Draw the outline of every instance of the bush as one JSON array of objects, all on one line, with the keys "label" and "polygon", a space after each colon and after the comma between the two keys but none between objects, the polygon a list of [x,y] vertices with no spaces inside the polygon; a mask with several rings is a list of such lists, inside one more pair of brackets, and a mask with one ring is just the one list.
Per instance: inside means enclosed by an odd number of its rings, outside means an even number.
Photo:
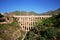
[{"label": "bush", "polygon": [[56,32],[57,32],[55,28],[51,27],[52,28],[49,28],[45,31],[47,31],[47,37],[56,37]]}]

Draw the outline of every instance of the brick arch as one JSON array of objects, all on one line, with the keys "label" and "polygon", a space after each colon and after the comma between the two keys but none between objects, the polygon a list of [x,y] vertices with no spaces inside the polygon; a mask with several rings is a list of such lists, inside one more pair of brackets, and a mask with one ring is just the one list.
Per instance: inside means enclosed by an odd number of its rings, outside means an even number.
[{"label": "brick arch", "polygon": [[[19,19],[17,20],[22,28],[22,30],[27,31],[28,31],[34,27],[34,23],[35,25],[37,21],[41,19],[44,19],[45,17],[45,19],[50,17],[52,16],[44,15],[46,16],[42,15],[44,16],[14,16],[14,17]],[[21,24],[22,24],[22,25],[21,26]]]}]

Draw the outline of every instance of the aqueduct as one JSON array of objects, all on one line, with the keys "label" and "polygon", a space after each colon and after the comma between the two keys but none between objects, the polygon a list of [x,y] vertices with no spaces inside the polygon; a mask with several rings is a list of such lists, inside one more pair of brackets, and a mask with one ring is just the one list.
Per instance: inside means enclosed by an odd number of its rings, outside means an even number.
[{"label": "aqueduct", "polygon": [[51,17],[51,15],[43,15],[37,16],[33,15],[29,16],[17,16],[19,15],[15,16],[17,15],[13,16],[18,20],[20,27],[21,25],[22,30],[27,31],[29,31],[33,26],[34,28],[34,25],[37,21],[41,19],[45,19]]}]

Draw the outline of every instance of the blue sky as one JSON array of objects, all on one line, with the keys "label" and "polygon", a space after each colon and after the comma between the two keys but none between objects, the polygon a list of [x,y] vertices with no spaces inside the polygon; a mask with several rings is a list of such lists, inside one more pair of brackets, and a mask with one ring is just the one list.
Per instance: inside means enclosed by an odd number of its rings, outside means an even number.
[{"label": "blue sky", "polygon": [[18,10],[19,11],[29,11],[27,12],[32,11],[33,11],[37,13],[41,13],[46,12],[50,10],[55,10],[59,8],[60,8],[60,0],[0,0],[0,12],[10,12]]}]

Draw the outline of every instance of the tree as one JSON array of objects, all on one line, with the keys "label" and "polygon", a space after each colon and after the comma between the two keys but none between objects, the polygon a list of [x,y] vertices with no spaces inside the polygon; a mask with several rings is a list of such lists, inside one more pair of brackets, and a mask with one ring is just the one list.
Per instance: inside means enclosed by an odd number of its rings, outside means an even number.
[{"label": "tree", "polygon": [[49,28],[45,31],[47,31],[47,37],[53,38],[56,37],[56,29],[54,27],[50,27],[52,28]]},{"label": "tree", "polygon": [[40,37],[40,40],[47,40],[43,37]]},{"label": "tree", "polygon": [[0,18],[4,17],[3,16],[0,12]]}]

